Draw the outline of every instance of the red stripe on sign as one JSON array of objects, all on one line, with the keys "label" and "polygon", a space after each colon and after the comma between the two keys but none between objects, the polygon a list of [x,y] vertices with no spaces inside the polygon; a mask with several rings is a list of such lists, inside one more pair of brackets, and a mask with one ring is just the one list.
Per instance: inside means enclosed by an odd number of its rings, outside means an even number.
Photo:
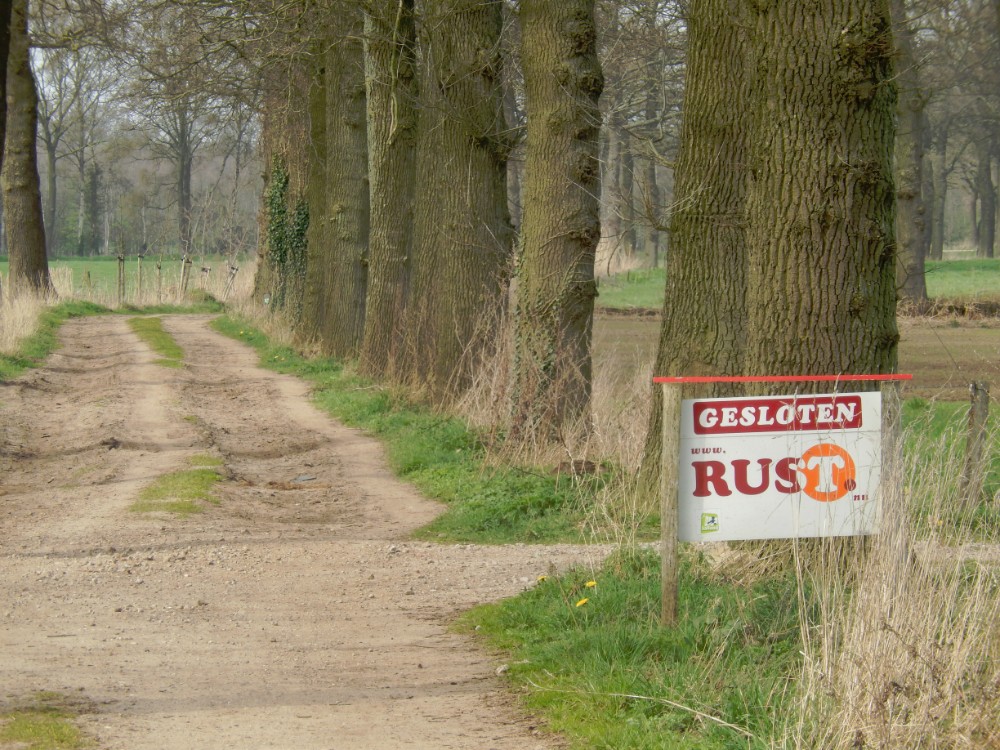
[{"label": "red stripe on sign", "polygon": [[912,374],[841,374],[839,375],[805,375],[771,376],[657,376],[653,378],[653,383],[682,384],[741,383],[773,383],[796,382],[836,382],[859,381],[906,381],[914,379]]},{"label": "red stripe on sign", "polygon": [[813,396],[748,399],[717,399],[693,402],[694,431],[696,435],[710,435],[800,431],[816,431],[850,429],[859,429],[862,425],[861,397],[854,395],[839,396]]}]

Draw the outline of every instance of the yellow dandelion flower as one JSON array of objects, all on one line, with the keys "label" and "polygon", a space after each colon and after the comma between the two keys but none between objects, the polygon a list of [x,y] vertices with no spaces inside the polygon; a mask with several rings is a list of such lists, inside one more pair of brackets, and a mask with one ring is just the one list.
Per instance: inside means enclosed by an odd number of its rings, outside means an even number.
[{"label": "yellow dandelion flower", "polygon": [[597,583],[595,580],[590,580],[585,583],[586,588],[592,588],[596,587]]},{"label": "yellow dandelion flower", "polygon": [[589,599],[587,598],[582,598],[577,602],[575,606],[577,607],[581,607],[588,603]]},{"label": "yellow dandelion flower", "polygon": [[543,582],[547,580],[548,576],[544,575],[540,575],[536,578],[538,582]]}]

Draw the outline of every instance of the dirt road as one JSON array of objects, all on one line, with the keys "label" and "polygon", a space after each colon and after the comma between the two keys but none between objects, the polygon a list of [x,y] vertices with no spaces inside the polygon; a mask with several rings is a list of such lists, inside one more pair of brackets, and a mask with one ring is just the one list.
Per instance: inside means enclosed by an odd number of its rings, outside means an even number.
[{"label": "dirt road", "polygon": [[[76,696],[84,708],[83,725],[106,750],[225,748],[365,749],[372,748],[546,748],[555,744],[516,711],[498,683],[492,658],[446,628],[456,613],[476,603],[516,594],[549,568],[597,559],[599,551],[567,546],[442,546],[406,541],[406,535],[440,510],[386,473],[378,444],[331,421],[313,408],[300,381],[261,370],[252,351],[209,330],[205,316],[168,316],[163,323],[186,352],[183,369],[162,368],[118,315],[70,321],[62,330],[63,346],[44,367],[0,388],[0,706],[41,690]],[[191,467],[192,456],[220,457],[228,479],[218,486],[219,504],[198,515],[139,514],[128,510],[140,490],[165,473]]]}]

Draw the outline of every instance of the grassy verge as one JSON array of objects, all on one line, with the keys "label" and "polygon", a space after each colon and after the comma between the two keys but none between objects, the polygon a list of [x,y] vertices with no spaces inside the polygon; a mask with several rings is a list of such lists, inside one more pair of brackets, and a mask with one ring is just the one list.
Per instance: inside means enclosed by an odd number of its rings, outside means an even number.
[{"label": "grassy verge", "polygon": [[489,543],[581,541],[585,504],[605,479],[600,476],[576,480],[515,468],[484,468],[484,449],[476,434],[461,421],[407,401],[402,394],[362,379],[342,364],[328,359],[305,359],[290,348],[272,345],[262,333],[233,318],[223,317],[212,323],[217,330],[257,348],[263,365],[280,372],[294,374],[314,384],[314,400],[323,409],[347,425],[361,428],[384,441],[389,466],[402,478],[414,484],[423,494],[447,503],[447,511],[418,533],[419,537],[432,540]]},{"label": "grassy verge", "polygon": [[982,471],[982,490],[978,499],[973,498],[968,505],[963,502],[941,503],[941,495],[958,496],[955,486],[964,468],[964,454],[967,436],[968,403],[936,402],[915,398],[903,402],[903,420],[908,460],[914,466],[934,467],[931,471],[912,471],[907,490],[915,506],[915,519],[922,529],[935,533],[947,532],[977,541],[1000,538],[1000,421],[994,408],[988,419]]},{"label": "grassy verge", "polygon": [[157,317],[135,317],[128,320],[130,328],[161,357],[154,362],[163,366],[178,368],[183,365],[183,351],[170,334],[163,329],[162,320]]},{"label": "grassy verge", "polygon": [[0,713],[0,746],[30,750],[79,750],[94,747],[94,743],[82,733],[73,721],[76,713],[62,697],[54,693],[39,693],[23,705]]},{"label": "grassy verge", "polygon": [[39,324],[34,334],[22,340],[19,351],[12,355],[0,354],[0,381],[13,379],[21,374],[27,369],[39,366],[58,346],[57,332],[65,321],[72,318],[109,312],[106,308],[88,302],[70,301],[45,309],[39,317]]},{"label": "grassy verge", "polygon": [[130,508],[133,512],[167,512],[185,516],[203,512],[205,503],[217,504],[218,500],[213,493],[213,488],[222,478],[216,468],[222,464],[221,460],[215,457],[205,455],[192,457],[190,464],[196,468],[169,473],[158,478],[155,482],[140,493],[139,498]]},{"label": "grassy verge", "polygon": [[770,580],[745,588],[728,585],[709,575],[703,563],[693,558],[684,562],[680,580],[678,626],[669,629],[659,626],[659,558],[652,553],[620,552],[595,575],[578,571],[559,577],[542,577],[534,588],[514,599],[473,609],[460,620],[459,628],[483,636],[491,646],[508,652],[510,678],[524,689],[527,709],[543,713],[550,728],[565,735],[574,748],[697,748],[705,750],[768,747],[767,739],[781,734],[781,723],[794,704],[795,696],[788,683],[801,667],[795,576]]}]

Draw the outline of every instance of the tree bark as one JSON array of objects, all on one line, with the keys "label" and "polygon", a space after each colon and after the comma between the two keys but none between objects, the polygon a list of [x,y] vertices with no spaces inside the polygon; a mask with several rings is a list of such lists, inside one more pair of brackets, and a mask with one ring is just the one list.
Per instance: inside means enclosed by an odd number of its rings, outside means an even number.
[{"label": "tree bark", "polygon": [[[657,181],[655,149],[651,143],[644,163],[643,176],[643,190],[646,218],[648,245],[646,249],[650,256],[653,268],[659,267],[660,240],[659,223],[660,205],[660,193]],[[651,80],[646,94],[645,111],[645,117],[648,122],[653,122],[658,115],[656,83]]]},{"label": "tree bark", "polygon": [[44,211],[47,248],[47,253],[55,254],[55,239],[57,231],[57,215],[58,207],[57,196],[58,184],[56,171],[58,158],[56,147],[57,143],[45,143],[45,150],[47,171],[46,176],[46,207]]},{"label": "tree bark", "polygon": [[504,314],[512,234],[506,200],[506,167],[509,144],[504,138],[499,41],[502,25],[501,0],[426,0],[422,40],[424,65],[418,128],[416,194],[428,197],[415,206],[412,289],[408,314],[406,359],[411,367],[407,378],[424,387],[434,401],[445,402],[467,387]]},{"label": "tree bark", "polygon": [[[740,374],[743,367],[747,248],[745,216],[749,172],[747,166],[750,143],[746,58],[748,51],[747,25],[752,20],[742,14],[742,4],[734,5],[727,0],[692,0],[688,13],[687,81],[684,96],[680,147],[675,174],[674,205],[670,226],[671,250],[665,261],[667,283],[655,370],[657,376],[712,376]],[[655,387],[643,465],[644,485],[654,490],[658,485],[661,439],[661,391]]]},{"label": "tree bark", "polygon": [[515,326],[514,427],[518,434],[549,439],[588,415],[591,390],[591,343],[594,300],[597,294],[594,276],[595,250],[600,237],[598,136],[600,121],[598,100],[604,84],[597,55],[593,0],[522,0],[520,7],[522,35],[521,53],[528,113],[521,256],[519,260]]},{"label": "tree bark", "polygon": [[899,125],[896,137],[895,153],[896,163],[897,241],[896,283],[900,299],[920,307],[928,301],[924,271],[925,261],[925,232],[928,216],[928,196],[924,196],[924,165],[928,126],[925,111],[927,99],[921,87],[914,48],[912,31],[903,0],[891,0],[899,68],[897,80],[899,89],[898,110]]},{"label": "tree bark", "polygon": [[327,122],[326,118],[327,74],[325,49],[326,39],[321,36],[313,46],[313,64],[308,99],[310,147],[308,165],[307,198],[310,220],[306,236],[306,262],[302,317],[298,324],[297,335],[305,340],[318,340],[322,321],[327,317],[326,268],[322,263],[322,254],[328,243],[327,223],[325,213],[325,203],[327,179]]},{"label": "tree bark", "polygon": [[747,344],[744,370],[750,375],[882,373],[895,371],[898,335],[895,319],[894,190],[892,168],[896,92],[893,80],[893,47],[888,0],[829,0],[805,5],[797,0],[776,0],[759,13],[755,33],[755,82],[751,93],[753,117],[752,181],[748,196]]},{"label": "tree bark", "polygon": [[12,13],[12,0],[0,0],[0,166],[4,157],[7,110],[7,79],[6,72],[8,68],[8,63],[10,44]]},{"label": "tree bark", "polygon": [[621,234],[621,246],[624,255],[630,257],[635,253],[637,245],[637,235],[635,217],[634,174],[634,160],[630,135],[619,118],[617,125],[614,130],[618,139],[618,157],[620,165],[620,178],[618,182],[619,191],[617,195],[617,213],[620,218]]},{"label": "tree bark", "polygon": [[398,346],[402,339],[409,284],[415,174],[416,112],[416,36],[413,0],[380,0],[371,3],[365,17],[365,55],[371,224],[366,313],[360,357],[361,372],[371,377],[381,378],[393,373],[398,364]]},{"label": "tree bark", "polygon": [[6,143],[1,176],[4,205],[5,231],[9,256],[9,274],[11,294],[31,293],[54,294],[47,263],[41,194],[36,152],[37,124],[37,91],[31,69],[27,31],[27,0],[14,0],[10,28],[10,46],[7,71],[7,94]]},{"label": "tree bark", "polygon": [[363,47],[363,15],[355,3],[336,2],[333,7],[338,36],[327,50],[326,85],[327,154],[337,156],[326,160],[327,197],[325,215],[327,223],[327,279],[328,315],[321,321],[320,342],[326,352],[337,358],[352,358],[357,356],[363,335],[367,278],[369,227],[369,199],[365,85]]},{"label": "tree bark", "polygon": [[358,5],[337,0],[329,6],[328,28],[332,29],[325,55],[325,136],[326,146],[324,198],[316,214],[310,206],[311,226],[318,221],[325,224],[322,244],[308,244],[307,289],[311,289],[318,314],[313,323],[321,350],[331,356],[343,359],[357,356],[364,328],[369,236],[369,199],[365,85],[363,49],[363,16]]}]

